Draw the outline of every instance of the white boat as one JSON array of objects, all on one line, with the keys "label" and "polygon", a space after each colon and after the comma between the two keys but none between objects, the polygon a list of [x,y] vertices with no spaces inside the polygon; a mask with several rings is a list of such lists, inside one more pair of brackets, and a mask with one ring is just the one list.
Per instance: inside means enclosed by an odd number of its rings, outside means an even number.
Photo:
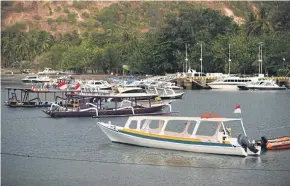
[{"label": "white boat", "polygon": [[239,89],[238,86],[242,86],[248,84],[249,82],[258,81],[260,77],[261,78],[265,77],[264,76],[254,77],[244,77],[230,76],[228,77],[222,78],[210,83],[207,83],[208,86],[213,89],[218,89],[233,90],[237,90]]},{"label": "white boat", "polygon": [[101,80],[89,80],[86,84],[86,86],[90,86],[89,87],[101,90],[112,90],[112,85],[110,85],[107,81]]},{"label": "white boat", "polygon": [[39,75],[56,75],[61,73],[58,71],[56,71],[50,68],[46,68],[41,72],[36,73]]},{"label": "white boat", "polygon": [[154,88],[156,95],[157,93],[159,98],[160,96],[161,100],[168,99],[182,99],[182,98],[185,93],[186,92],[176,92],[174,89],[170,88],[155,88],[157,87]]},{"label": "white boat", "polygon": [[281,86],[277,85],[275,81],[271,80],[261,80],[259,81],[250,83],[244,86],[238,86],[239,89],[244,90],[285,90],[288,88],[284,86],[285,87],[279,87]]},{"label": "white boat", "polygon": [[117,88],[118,92],[118,95],[126,94],[131,93],[138,93],[146,95],[147,94],[146,90],[139,87],[128,87],[124,86],[126,87],[119,87]]},{"label": "white boat", "polygon": [[38,80],[38,76],[26,76],[25,78],[21,80],[23,84],[24,83],[36,83]]},{"label": "white boat", "polygon": [[[260,155],[261,147],[256,145],[248,140],[243,124],[242,119],[238,118],[212,118],[190,117],[168,116],[132,116],[134,117],[129,117],[124,127],[121,127],[116,125],[112,125],[110,121],[108,123],[100,122],[96,123],[112,142],[116,142],[141,146],[148,147],[167,149],[185,151],[204,153],[219,154],[243,156],[252,155]],[[236,138],[231,136],[231,132],[225,127],[224,123],[228,123],[231,122],[240,122],[245,136],[240,135]],[[214,125],[214,134],[208,135],[200,134],[200,129],[209,122]],[[179,132],[171,131],[174,129],[182,128]],[[190,127],[192,130],[190,133]]]},{"label": "white boat", "polygon": [[53,80],[47,76],[42,76],[44,77],[38,77],[38,80],[37,78],[36,83],[47,83]]}]

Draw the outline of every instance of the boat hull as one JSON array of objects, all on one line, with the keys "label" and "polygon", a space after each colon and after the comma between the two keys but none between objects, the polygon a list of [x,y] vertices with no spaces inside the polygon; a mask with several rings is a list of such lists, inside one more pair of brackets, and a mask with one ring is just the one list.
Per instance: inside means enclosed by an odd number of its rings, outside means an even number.
[{"label": "boat hull", "polygon": [[162,100],[166,100],[165,99],[167,100],[168,99],[182,99],[182,98],[184,94],[185,93],[181,93],[179,94],[173,95],[163,96],[159,96]]},{"label": "boat hull", "polygon": [[288,88],[284,87],[248,87],[248,89],[253,90],[285,90]]},{"label": "boat hull", "polygon": [[210,143],[206,143],[203,145],[199,145],[188,143],[176,142],[168,141],[164,140],[164,138],[157,139],[153,139],[145,138],[141,136],[135,136],[130,134],[122,133],[119,129],[119,131],[113,128],[108,127],[103,124],[98,123],[98,124],[101,129],[108,137],[112,142],[115,142],[128,144],[146,147],[150,147],[157,148],[173,150],[184,151],[203,153],[216,154],[230,155],[243,156],[247,156],[247,154],[242,147],[234,147],[230,145],[216,145],[218,146],[211,145],[207,145]]},{"label": "boat hull", "polygon": [[240,86],[236,86],[240,89],[238,90],[248,90],[250,89],[246,87],[248,86],[242,85],[238,85]]},{"label": "boat hull", "polygon": [[229,84],[213,84],[209,83],[208,85],[211,89],[215,89],[230,90],[236,90],[240,89],[237,87],[241,85],[233,84],[235,85]]},{"label": "boat hull", "polygon": [[[95,110],[83,111],[55,111],[51,112],[50,110],[43,110],[43,112],[52,117],[93,117],[97,115]],[[132,109],[128,109],[118,110],[109,109],[107,110],[99,110],[98,113],[99,116],[108,116],[113,115],[111,116],[122,115],[132,115]],[[134,114],[152,113],[157,112],[161,112],[164,107],[164,105],[159,105],[161,106],[155,106],[143,108],[134,108]]]}]

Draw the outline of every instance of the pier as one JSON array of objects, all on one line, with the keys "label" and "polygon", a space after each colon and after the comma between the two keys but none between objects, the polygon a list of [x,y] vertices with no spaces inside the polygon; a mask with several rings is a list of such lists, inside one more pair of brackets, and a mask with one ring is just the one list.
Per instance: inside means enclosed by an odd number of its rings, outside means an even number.
[{"label": "pier", "polygon": [[[210,89],[210,87],[206,84],[217,80],[217,77],[201,76],[196,76],[194,77],[184,77],[176,78],[176,80],[174,80],[177,84],[178,85],[184,87],[184,89],[190,90],[203,89]],[[279,86],[283,86],[284,84],[289,90],[290,86],[290,77],[265,77],[262,79],[270,79],[276,81],[276,82]]]}]

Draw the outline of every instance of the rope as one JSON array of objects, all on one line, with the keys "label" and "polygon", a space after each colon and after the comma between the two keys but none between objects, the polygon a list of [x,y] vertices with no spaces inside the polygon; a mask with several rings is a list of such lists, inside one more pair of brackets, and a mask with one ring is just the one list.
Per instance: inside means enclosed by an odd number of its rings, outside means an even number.
[{"label": "rope", "polygon": [[261,169],[253,168],[240,168],[222,167],[218,167],[202,166],[198,166],[178,165],[163,165],[143,163],[134,163],[110,161],[94,160],[81,159],[65,158],[49,157],[43,156],[29,155],[10,153],[1,153],[1,155],[13,156],[18,157],[33,158],[42,159],[59,160],[66,161],[85,162],[101,163],[108,164],[128,165],[144,166],[161,167],[185,167],[199,169],[214,169],[233,170],[240,170],[259,171],[267,171],[272,172],[276,171],[281,172],[290,172],[290,169],[280,169],[282,170],[274,169],[267,169],[259,168]]}]

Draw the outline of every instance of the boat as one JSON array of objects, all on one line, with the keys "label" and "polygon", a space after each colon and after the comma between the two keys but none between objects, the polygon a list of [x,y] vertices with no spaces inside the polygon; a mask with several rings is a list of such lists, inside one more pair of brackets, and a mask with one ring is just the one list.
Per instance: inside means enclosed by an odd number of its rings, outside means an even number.
[{"label": "boat", "polygon": [[110,85],[107,81],[101,80],[90,80],[83,86],[85,86],[101,90],[112,90],[112,85]]},{"label": "boat", "polygon": [[159,98],[163,99],[161,100],[170,99],[182,99],[182,98],[185,93],[186,92],[177,92],[173,89],[169,88],[157,88],[155,87],[154,89]]},{"label": "boat", "polygon": [[276,138],[270,139],[265,138],[267,137],[261,137],[261,140],[256,140],[256,145],[260,145],[263,149],[268,150],[277,150],[286,149],[290,149],[290,138],[289,136],[285,136],[283,137]]},{"label": "boat", "polygon": [[[51,107],[51,105],[56,104],[63,106],[67,106],[71,108],[72,104],[64,101],[67,100],[66,95],[67,94],[71,91],[58,90],[54,90],[39,88],[23,88],[5,87],[7,88],[3,88],[8,91],[8,100],[4,102],[4,105],[10,107],[14,108],[21,107]],[[48,95],[53,95],[53,100],[49,100],[47,99]]]},{"label": "boat", "polygon": [[61,73],[58,71],[56,71],[51,68],[46,68],[42,71],[37,73],[39,75],[57,75]]},{"label": "boat", "polygon": [[281,86],[277,85],[275,81],[271,80],[260,80],[260,81],[248,83],[249,84],[239,86],[237,87],[241,90],[285,90],[288,88],[284,86],[285,87],[279,87]]},{"label": "boat", "polygon": [[[144,96],[136,95],[124,95],[120,96],[116,95],[102,95],[95,93],[88,94],[75,96],[77,95],[72,94],[68,100],[73,100],[73,108],[71,109],[61,106],[57,104],[53,104],[49,109],[43,110],[43,112],[51,117],[94,117],[98,118],[103,117],[117,117],[137,115],[159,115],[175,113],[176,112],[172,112],[170,102],[166,102],[158,101],[152,102],[151,99],[154,95],[148,95]],[[112,98],[116,101],[113,102],[108,102],[107,100]],[[167,106],[169,108],[169,112],[164,112],[164,110]],[[147,99],[147,102],[139,100],[140,98]],[[118,102],[119,99],[122,99],[122,101]]]},{"label": "boat", "polygon": [[257,77],[247,77],[229,76],[224,78],[220,78],[213,82],[206,84],[212,89],[218,89],[233,90],[237,90],[240,88],[237,86],[244,86],[249,83],[254,81],[255,82],[259,80],[265,76],[262,74]]},{"label": "boat", "polygon": [[[121,124],[116,125],[112,125],[110,121],[106,123],[104,122],[97,122],[97,124],[109,139],[113,142],[123,143],[140,146],[167,149],[203,153],[217,154],[242,156],[244,157],[250,155],[260,155],[261,147],[256,145],[248,140],[241,118],[222,118],[217,116],[197,117],[166,116],[130,116],[128,119],[124,127],[120,127]],[[232,137],[229,128],[226,128],[224,123],[228,123],[231,122],[240,122],[243,129],[244,135],[241,134],[236,137]],[[210,135],[200,134],[200,128],[204,127],[209,122],[212,123],[214,134]],[[179,132],[175,132],[178,128],[182,128]],[[190,127],[193,131],[189,132]]]},{"label": "boat", "polygon": [[38,80],[38,76],[26,76],[25,78],[21,80],[23,84],[24,83],[27,84],[27,83],[31,84],[32,83],[36,83]]}]

